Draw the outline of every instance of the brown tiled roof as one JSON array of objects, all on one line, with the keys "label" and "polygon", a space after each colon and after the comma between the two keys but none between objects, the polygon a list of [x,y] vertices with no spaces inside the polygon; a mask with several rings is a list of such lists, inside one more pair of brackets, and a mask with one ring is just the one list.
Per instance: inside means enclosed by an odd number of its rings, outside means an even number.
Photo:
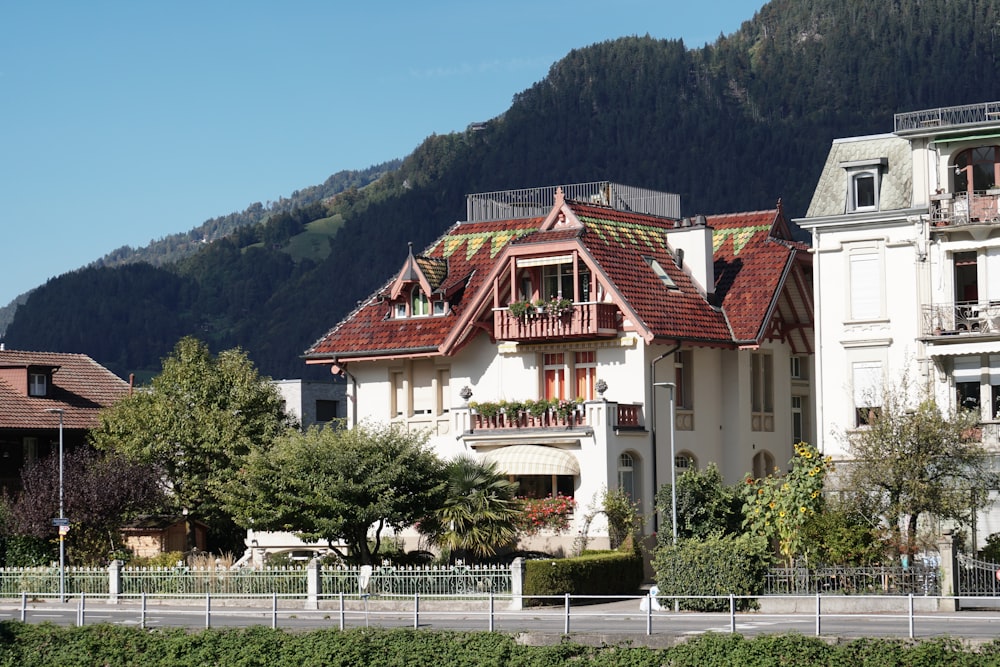
[{"label": "brown tiled roof", "polygon": [[441,283],[442,291],[448,292],[456,280],[467,283],[461,294],[464,298],[455,301],[448,315],[399,319],[390,318],[389,304],[379,298],[386,288],[377,292],[306,351],[306,357],[353,356],[369,354],[417,354],[437,349],[452,330],[463,313],[469,297],[478,291],[496,259],[511,241],[537,229],[542,221],[539,217],[519,220],[456,224],[420,256],[447,260],[448,276]]},{"label": "brown tiled roof", "polygon": [[[713,234],[716,297],[711,304],[684,269],[678,267],[668,244],[670,231],[677,221],[578,202],[565,202],[584,227],[559,227],[537,232],[544,218],[456,224],[420,257],[447,261],[448,275],[441,278],[443,292],[461,283],[448,316],[392,319],[382,288],[305,352],[307,359],[350,358],[439,353],[449,336],[454,341],[470,334],[455,329],[465,315],[481,316],[488,308],[480,293],[505,249],[545,243],[578,244],[586,259],[605,274],[640,329],[656,339],[681,339],[713,345],[732,345],[760,339],[795,245],[785,239],[785,226],[778,210],[712,216],[706,221]],[[664,285],[645,258],[655,259],[673,281],[676,290]],[[479,294],[478,313],[466,312]]]},{"label": "brown tiled roof", "polygon": [[770,311],[770,307],[777,297],[795,246],[780,237],[784,228],[778,209],[762,211],[713,216],[706,218],[713,231],[713,239],[716,291],[732,328],[734,340],[743,342],[761,339]]},{"label": "brown tiled roof", "polygon": [[46,397],[28,397],[27,392],[0,378],[0,429],[16,429],[55,428],[58,424],[58,415],[46,411],[55,408],[63,409],[63,426],[69,429],[89,429],[96,426],[99,410],[126,396],[129,390],[128,384],[86,355],[80,354],[0,350],[0,368],[9,369],[35,367],[53,367],[52,384]]}]

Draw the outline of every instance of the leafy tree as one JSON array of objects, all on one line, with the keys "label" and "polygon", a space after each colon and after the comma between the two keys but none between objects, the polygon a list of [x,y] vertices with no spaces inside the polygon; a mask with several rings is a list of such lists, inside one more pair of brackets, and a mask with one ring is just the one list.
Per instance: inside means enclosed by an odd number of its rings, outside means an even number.
[{"label": "leafy tree", "polygon": [[[322,540],[342,556],[347,556],[336,547],[341,541],[362,564],[370,564],[379,553],[382,530],[387,527],[400,528],[411,525],[441,505],[445,490],[444,465],[426,444],[427,434],[407,432],[398,425],[360,425],[350,429],[314,428],[305,433],[290,431],[274,442],[273,447],[254,449],[223,487],[224,505],[241,527],[258,529],[292,531],[307,540]],[[370,532],[375,536],[373,545],[368,544]]]},{"label": "leafy tree", "polygon": [[469,456],[460,456],[448,462],[446,467],[447,489],[443,504],[428,517],[420,521],[420,530],[440,546],[449,550],[452,557],[481,558],[494,555],[499,548],[509,545],[517,536],[517,521],[521,514],[520,506],[515,496],[518,484],[508,480],[507,476],[497,470],[494,463],[483,462]]},{"label": "leafy tree", "polygon": [[760,535],[771,541],[777,540],[779,551],[791,567],[794,557],[803,553],[805,546],[805,526],[809,519],[822,509],[823,501],[822,492],[825,475],[833,467],[829,457],[824,458],[814,446],[801,442],[795,446],[795,453],[790,462],[792,471],[783,476],[768,476],[762,480],[747,476],[741,488],[743,499],[744,526],[753,534]]},{"label": "leafy tree", "polygon": [[622,487],[612,490],[604,489],[602,501],[602,507],[608,523],[609,539],[611,549],[617,549],[630,540],[635,540],[642,528],[643,518],[638,510],[638,502],[632,500]]},{"label": "leafy tree", "polygon": [[266,449],[289,425],[280,394],[268,380],[260,376],[244,352],[238,349],[227,350],[214,357],[205,344],[192,337],[185,337],[177,343],[171,355],[163,361],[163,371],[152,380],[150,389],[138,391],[102,412],[99,427],[90,434],[98,449],[120,453],[131,459],[156,465],[163,473],[163,483],[175,511],[187,510],[189,549],[194,547],[194,519],[205,521],[219,547],[231,547],[236,541],[235,525],[220,505],[218,494],[223,483],[234,475],[251,452]]},{"label": "leafy tree", "polygon": [[[708,464],[704,470],[687,469],[677,479],[677,499],[678,539],[693,538],[702,539],[711,534],[734,534],[739,532],[742,520],[742,503],[734,487],[725,484],[715,462]],[[661,544],[672,542],[672,496],[670,484],[663,484],[656,493],[656,507],[665,520],[658,537]]]},{"label": "leafy tree", "polygon": [[[71,527],[66,537],[66,552],[69,563],[78,565],[105,564],[124,550],[120,529],[129,518],[161,509],[165,500],[160,486],[158,471],[151,465],[133,462],[113,453],[103,455],[87,447],[79,447],[64,453],[64,508]],[[8,525],[12,534],[36,542],[53,539],[56,535],[51,520],[59,514],[59,457],[57,452],[22,471],[22,493],[10,506]]]},{"label": "leafy tree", "polygon": [[985,506],[985,495],[971,491],[996,487],[995,475],[989,471],[989,461],[981,440],[978,415],[971,411],[943,412],[932,398],[926,398],[913,410],[907,402],[906,379],[896,388],[887,387],[882,391],[881,408],[870,412],[868,426],[846,433],[845,440],[856,463],[849,467],[845,482],[846,490],[868,497],[877,515],[884,517],[890,531],[892,546],[902,555],[916,552],[917,529],[922,516],[963,523],[969,521],[973,513]]}]

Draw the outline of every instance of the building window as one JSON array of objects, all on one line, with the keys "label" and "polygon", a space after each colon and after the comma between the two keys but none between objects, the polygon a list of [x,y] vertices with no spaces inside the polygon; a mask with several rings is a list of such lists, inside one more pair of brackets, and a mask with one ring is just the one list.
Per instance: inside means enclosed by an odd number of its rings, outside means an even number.
[{"label": "building window", "polygon": [[865,171],[852,174],[851,179],[851,211],[856,211],[877,210],[878,206],[877,191],[877,172],[873,171]]},{"label": "building window", "polygon": [[316,413],[316,421],[322,423],[329,422],[337,419],[339,410],[339,401],[334,400],[318,399],[315,406]]},{"label": "building window", "polygon": [[39,397],[43,397],[47,395],[47,375],[43,373],[29,373],[29,396]]},{"label": "building window", "polygon": [[752,431],[774,431],[773,404],[773,357],[770,353],[762,351],[751,352],[751,403]]},{"label": "building window", "polygon": [[638,468],[637,459],[630,452],[626,452],[619,455],[618,466],[618,477],[619,487],[631,500],[635,501],[639,499],[638,479]]},{"label": "building window", "polygon": [[548,400],[566,398],[566,378],[565,357],[563,353],[545,353],[543,359],[544,398]]},{"label": "building window", "polygon": [[511,480],[518,482],[518,495],[526,498],[537,499],[561,495],[570,498],[574,497],[575,487],[575,477],[571,475],[512,475]]},{"label": "building window", "polygon": [[394,304],[394,317],[398,319],[402,319],[407,317],[407,311],[406,304],[402,302],[397,302],[399,303]]},{"label": "building window", "polygon": [[805,417],[803,407],[803,398],[800,396],[791,396],[791,416],[792,438],[793,444],[801,442],[805,440]]},{"label": "building window", "polygon": [[433,314],[438,316],[446,314],[447,310],[447,302],[442,300],[432,302]]},{"label": "building window", "polygon": [[677,409],[689,410],[693,410],[693,352],[689,350],[678,351],[675,357],[675,376],[676,394],[675,401]]},{"label": "building window", "polygon": [[[548,300],[556,298],[563,298],[575,300],[573,264],[569,263],[547,265],[542,267],[542,289],[541,298]],[[584,302],[589,301],[590,291],[590,270],[580,264],[579,269],[578,283],[580,292],[579,301]]]},{"label": "building window", "polygon": [[595,396],[595,388],[597,368],[595,351],[582,351],[574,353],[575,397],[587,400],[594,400]]},{"label": "building window", "polygon": [[775,470],[775,460],[772,454],[766,450],[762,450],[754,455],[752,462],[753,478],[760,479],[765,478]]},{"label": "building window", "polygon": [[390,414],[394,417],[409,417],[441,414],[450,411],[450,369],[436,366],[430,359],[419,359],[408,363],[401,370],[394,370],[389,373],[390,388]]},{"label": "building window", "polygon": [[414,287],[411,293],[411,316],[416,317],[429,315],[430,312],[428,299],[421,288],[417,287]]},{"label": "building window", "polygon": [[689,451],[685,450],[680,452],[675,457],[674,464],[676,473],[682,473],[689,470],[698,470],[697,458]]},{"label": "building window", "polygon": [[955,163],[955,185],[954,192],[961,192],[972,193],[977,191],[981,192],[994,187],[1000,182],[1000,147],[994,146],[981,146],[963,151],[957,156]]},{"label": "building window", "polygon": [[874,320],[882,317],[882,283],[880,255],[876,249],[860,249],[850,253],[849,258],[849,285],[850,309],[849,318],[854,321]]},{"label": "building window", "polygon": [[803,358],[799,356],[790,356],[790,377],[794,380],[803,380],[807,379],[807,375],[805,374],[806,368]]},{"label": "building window", "polygon": [[881,362],[875,361],[873,362],[855,362],[852,367],[852,377],[856,427],[866,426],[880,413],[882,397],[881,391],[883,380]]}]

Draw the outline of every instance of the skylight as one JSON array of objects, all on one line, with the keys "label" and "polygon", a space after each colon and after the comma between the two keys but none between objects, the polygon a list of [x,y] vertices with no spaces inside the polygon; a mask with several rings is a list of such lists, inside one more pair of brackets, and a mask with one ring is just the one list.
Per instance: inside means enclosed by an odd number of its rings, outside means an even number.
[{"label": "skylight", "polygon": [[643,260],[649,265],[660,280],[667,288],[676,290],[679,289],[663,268],[655,258],[648,256],[643,256]]}]

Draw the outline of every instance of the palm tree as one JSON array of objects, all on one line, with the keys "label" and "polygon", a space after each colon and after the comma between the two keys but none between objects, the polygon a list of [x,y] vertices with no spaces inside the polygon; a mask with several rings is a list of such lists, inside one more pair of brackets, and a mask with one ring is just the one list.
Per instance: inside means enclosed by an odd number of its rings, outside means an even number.
[{"label": "palm tree", "polygon": [[516,521],[522,512],[515,496],[518,484],[508,480],[506,476],[497,470],[495,464],[481,461],[464,454],[450,461],[445,469],[448,481],[446,502],[432,516],[421,522],[420,529],[441,547],[449,550],[453,558],[459,555],[483,558],[494,555],[498,549],[511,543],[517,534]]}]

